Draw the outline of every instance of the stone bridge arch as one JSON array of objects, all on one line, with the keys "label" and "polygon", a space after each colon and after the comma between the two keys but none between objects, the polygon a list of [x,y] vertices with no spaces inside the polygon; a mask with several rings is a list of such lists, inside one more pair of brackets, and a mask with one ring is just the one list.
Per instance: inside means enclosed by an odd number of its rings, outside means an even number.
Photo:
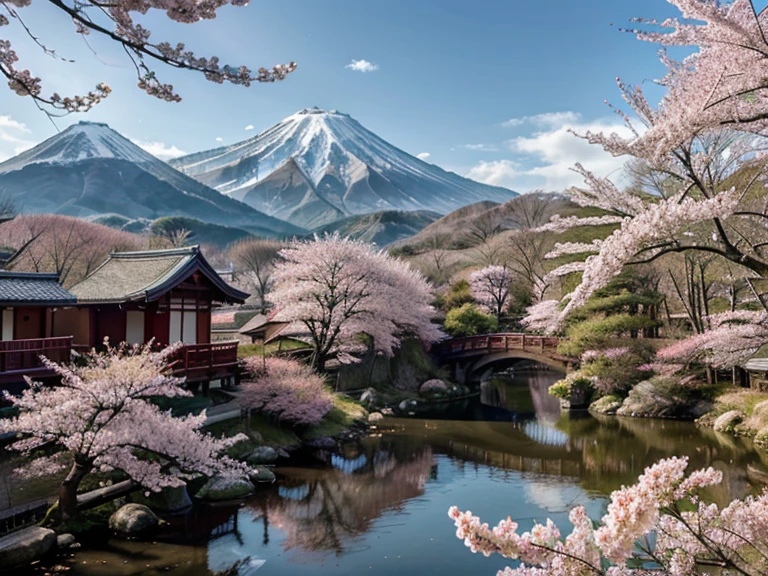
[{"label": "stone bridge arch", "polygon": [[500,333],[447,340],[438,343],[434,351],[442,365],[449,366],[455,380],[464,384],[468,383],[479,371],[496,363],[524,360],[533,361],[567,373],[571,368],[571,360],[557,353],[557,348],[561,340],[559,338],[513,333]]}]

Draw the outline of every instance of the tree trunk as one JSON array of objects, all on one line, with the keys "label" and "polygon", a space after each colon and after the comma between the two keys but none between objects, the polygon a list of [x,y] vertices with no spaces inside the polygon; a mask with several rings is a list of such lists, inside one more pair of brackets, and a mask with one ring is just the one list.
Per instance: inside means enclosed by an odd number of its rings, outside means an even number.
[{"label": "tree trunk", "polygon": [[325,371],[326,358],[324,354],[318,352],[315,354],[312,362],[315,372],[322,375]]},{"label": "tree trunk", "polygon": [[90,467],[82,465],[78,463],[74,463],[69,473],[60,486],[59,501],[59,507],[61,512],[62,520],[66,520],[75,516],[77,512],[77,492],[80,482],[90,472]]}]

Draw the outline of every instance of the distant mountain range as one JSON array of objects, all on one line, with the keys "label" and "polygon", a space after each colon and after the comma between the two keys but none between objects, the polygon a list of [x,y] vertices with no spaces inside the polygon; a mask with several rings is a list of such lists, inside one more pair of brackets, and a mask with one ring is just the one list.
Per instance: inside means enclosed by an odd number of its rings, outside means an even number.
[{"label": "distant mountain range", "polygon": [[517,194],[509,190],[476,182],[423,161],[393,146],[368,130],[347,114],[316,109],[302,110],[270,128],[243,142],[178,158],[169,163],[186,174],[230,197],[244,202],[255,209],[305,228],[314,229],[348,216],[393,210],[428,210],[445,214],[463,206],[483,200],[506,202]]},{"label": "distant mountain range", "polygon": [[230,228],[231,232],[194,224],[200,235],[216,238],[216,244],[244,234],[275,237],[304,236],[313,231],[334,231],[386,245],[418,232],[443,214],[479,201],[505,202],[516,196],[516,192],[475,182],[411,156],[374,135],[347,114],[307,108],[244,142],[163,162],[103,123],[80,122],[0,165],[0,195],[10,197],[21,212],[66,214],[130,230],[144,230],[155,219],[169,217],[188,223],[198,222]]},{"label": "distant mountain range", "polygon": [[240,226],[255,234],[272,236],[304,233],[301,228],[262,213],[242,203],[227,197],[176,170],[102,123],[79,122],[36,146],[0,164],[0,193],[13,199],[18,209],[28,213],[57,213],[86,218],[106,214],[118,214],[131,219],[153,219],[165,216],[185,216],[220,224]]}]

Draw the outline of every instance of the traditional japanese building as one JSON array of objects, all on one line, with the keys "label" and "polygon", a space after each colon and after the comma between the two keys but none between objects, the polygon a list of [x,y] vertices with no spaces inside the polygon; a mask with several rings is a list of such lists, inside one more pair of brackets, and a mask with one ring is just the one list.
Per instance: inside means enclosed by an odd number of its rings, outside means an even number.
[{"label": "traditional japanese building", "polygon": [[45,368],[40,359],[41,354],[56,362],[69,362],[73,341],[70,333],[57,338],[58,328],[66,321],[60,317],[64,307],[75,305],[75,296],[61,287],[58,282],[58,276],[54,274],[26,273],[0,270],[0,308],[2,312],[2,329],[0,335],[0,387],[10,389],[24,384],[24,376],[41,379],[52,376],[52,372]]},{"label": "traditional japanese building", "polygon": [[73,335],[75,343],[92,347],[101,345],[106,337],[113,343],[126,342],[130,344],[146,343],[153,339],[160,347],[182,341],[183,345],[177,367],[189,380],[203,381],[230,375],[237,363],[237,342],[211,344],[211,312],[214,307],[224,304],[242,304],[249,295],[225,283],[203,256],[198,246],[177,249],[112,253],[105,262],[70,290],[77,300],[77,307],[62,311],[61,315],[66,319],[61,329]]}]

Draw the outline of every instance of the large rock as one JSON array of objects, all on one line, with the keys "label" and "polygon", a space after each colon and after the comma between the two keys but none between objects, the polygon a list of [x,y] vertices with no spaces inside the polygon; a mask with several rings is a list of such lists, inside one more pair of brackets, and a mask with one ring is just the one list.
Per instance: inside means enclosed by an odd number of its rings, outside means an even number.
[{"label": "large rock", "polygon": [[249,476],[250,481],[253,483],[272,483],[276,480],[276,476],[270,469],[263,465],[259,465],[254,468],[252,472]]},{"label": "large rock", "polygon": [[715,421],[713,425],[714,430],[720,432],[730,432],[734,431],[735,427],[743,421],[745,414],[738,410],[730,410],[719,416]]},{"label": "large rock", "polygon": [[368,422],[372,423],[376,423],[382,421],[384,418],[383,414],[382,414],[378,412],[373,412],[368,415]]},{"label": "large rock", "polygon": [[150,492],[148,496],[142,492],[135,493],[131,496],[131,500],[137,503],[146,505],[153,510],[166,513],[171,512],[180,512],[189,509],[192,505],[192,501],[185,486],[163,488],[160,492]]},{"label": "large rock", "polygon": [[448,390],[448,386],[443,380],[437,379],[432,379],[425,382],[421,385],[419,389],[419,393],[423,395],[443,395],[447,394]]},{"label": "large rock", "polygon": [[252,465],[267,464],[272,463],[278,459],[280,455],[275,448],[268,446],[259,446],[253,450],[247,459],[248,464]]},{"label": "large rock", "polygon": [[109,527],[118,535],[124,537],[139,537],[151,534],[157,527],[159,523],[158,517],[154,514],[150,508],[142,504],[132,503],[124,506],[117,510],[109,519]]},{"label": "large rock", "polygon": [[629,393],[629,394],[616,414],[622,416],[693,419],[697,418],[711,410],[711,403],[701,400],[692,400],[676,393],[668,384],[648,380],[638,383]]},{"label": "large rock", "polygon": [[56,541],[57,548],[61,549],[65,549],[74,548],[79,546],[74,535],[69,533],[58,534]]},{"label": "large rock", "polygon": [[3,570],[21,567],[25,566],[45,556],[55,546],[57,539],[55,531],[39,527],[29,527],[0,538],[0,566]]},{"label": "large rock", "polygon": [[590,405],[589,410],[600,414],[613,415],[622,407],[622,399],[611,395],[604,396],[594,402]]},{"label": "large rock", "polygon": [[242,498],[253,494],[255,488],[252,482],[246,478],[217,476],[210,479],[200,490],[196,495],[197,498],[214,501],[221,501],[232,500]]}]

